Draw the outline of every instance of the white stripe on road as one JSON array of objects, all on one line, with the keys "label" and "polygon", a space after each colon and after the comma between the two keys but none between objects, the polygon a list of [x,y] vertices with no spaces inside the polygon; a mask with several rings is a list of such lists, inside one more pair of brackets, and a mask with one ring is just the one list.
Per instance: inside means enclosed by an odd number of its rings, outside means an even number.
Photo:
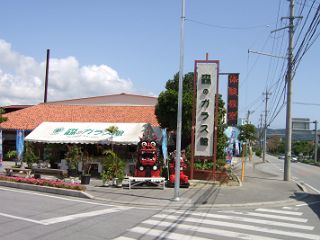
[{"label": "white stripe on road", "polygon": [[220,211],[218,212],[233,214],[249,216],[252,216],[266,218],[272,219],[283,220],[297,222],[305,223],[309,220],[308,219],[302,218],[291,217],[285,216],[281,216],[277,215],[267,214],[252,212],[246,212],[246,213],[234,211]]},{"label": "white stripe on road", "polygon": [[[150,236],[156,237],[156,239],[164,239],[179,240],[183,239],[198,240],[212,240],[212,238],[205,238],[194,236],[190,236],[183,234],[174,233],[169,231],[164,231],[155,229],[151,229],[142,227],[136,227],[132,229],[129,230],[131,231],[142,235],[143,236],[147,235]],[[122,238],[116,238],[118,240]],[[140,239],[142,238],[137,238]]]},{"label": "white stripe on road", "polygon": [[304,206],[308,206],[316,204],[319,204],[320,202],[320,201],[316,201],[314,202],[310,202],[302,204],[296,205],[298,207]]},{"label": "white stripe on road", "polygon": [[0,213],[0,216],[3,216],[9,218],[20,220],[30,222],[39,224],[44,225],[46,225],[40,221],[31,219],[30,218],[26,218],[17,216],[4,213]]},{"label": "white stripe on road", "polygon": [[318,193],[320,193],[320,191],[312,186],[306,183],[303,184],[305,185],[314,191]]},{"label": "white stripe on road", "polygon": [[299,232],[287,231],[279,230],[270,228],[260,227],[250,225],[234,223],[230,224],[230,222],[216,221],[215,220],[201,219],[190,217],[181,218],[178,216],[171,216],[163,214],[159,214],[152,216],[156,218],[166,219],[168,219],[176,221],[178,220],[186,222],[197,223],[201,222],[201,224],[205,224],[210,225],[225,227],[236,228],[245,230],[256,231],[265,233],[269,233],[287,236],[297,237],[302,238],[316,240],[320,240],[320,236],[318,235],[308,234]]},{"label": "white stripe on road", "polygon": [[26,194],[39,196],[43,196],[45,197],[57,199],[67,201],[83,203],[87,204],[103,206],[109,206],[114,207],[117,205],[114,205],[102,203],[95,202],[83,200],[78,199],[73,197],[74,198],[68,198],[59,196],[44,194],[36,192],[25,190],[13,189],[2,187],[0,187],[0,190],[12,192],[16,192]]},{"label": "white stripe on road", "polygon": [[131,238],[122,236],[120,237],[115,238],[112,240],[137,240],[135,238]]},{"label": "white stripe on road", "polygon": [[[214,235],[233,238],[236,239],[257,240],[257,239],[262,240],[280,240],[277,238],[265,237],[258,235],[241,233],[230,231],[220,229],[195,226],[178,223],[175,224],[171,222],[160,221],[156,220],[147,220],[142,223],[154,226],[159,226],[169,228],[164,232],[171,232],[177,229],[185,230],[189,231],[196,232]],[[133,228],[134,229],[130,229],[130,231],[141,233],[142,233],[139,229]],[[185,234],[184,238],[179,238],[181,239],[185,239],[189,236]],[[144,230],[142,234],[146,234],[147,230]],[[203,223],[198,220],[197,218],[197,223]]]},{"label": "white stripe on road", "polygon": [[289,207],[282,207],[282,209],[291,210],[299,210],[299,208]]},{"label": "white stripe on road", "polygon": [[110,209],[107,209],[99,210],[88,212],[76,214],[64,216],[62,217],[53,218],[42,220],[41,221],[43,224],[48,225],[59,223],[67,221],[75,220],[76,219],[90,217],[107,214],[108,213],[117,212],[123,210],[123,207],[122,209],[118,208],[114,208]]},{"label": "white stripe on road", "polygon": [[304,213],[300,212],[288,211],[281,210],[269,209],[259,208],[254,211],[265,212],[277,213],[291,215],[300,216]]},{"label": "white stripe on road", "polygon": [[189,211],[183,212],[184,211],[166,210],[166,212],[172,212],[180,214],[184,214],[180,216],[182,217],[193,216],[210,218],[221,219],[236,221],[240,221],[245,222],[254,223],[267,225],[284,227],[300,229],[308,230],[312,230],[315,228],[312,226],[307,226],[299,224],[295,224],[284,222],[275,221],[259,219],[255,218],[242,217],[236,216],[232,216],[217,214],[201,213],[197,213]]}]

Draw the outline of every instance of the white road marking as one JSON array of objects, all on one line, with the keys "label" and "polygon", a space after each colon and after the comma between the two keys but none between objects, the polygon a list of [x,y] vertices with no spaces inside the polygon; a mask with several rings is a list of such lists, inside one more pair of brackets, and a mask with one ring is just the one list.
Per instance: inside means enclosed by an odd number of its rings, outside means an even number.
[{"label": "white road marking", "polygon": [[105,209],[88,212],[81,213],[64,216],[60,217],[52,218],[41,220],[34,220],[34,219],[17,216],[4,213],[0,213],[0,216],[6,217],[19,220],[24,221],[30,222],[43,225],[50,225],[63,222],[84,218],[102,215],[119,211],[126,210],[126,209],[122,207],[120,208],[115,208]]},{"label": "white road marking", "polygon": [[306,206],[317,204],[319,204],[320,202],[320,201],[317,201],[313,202],[307,203],[296,205],[297,207]]},{"label": "white road marking", "polygon": [[[166,229],[165,233],[173,231],[175,229],[187,230],[188,231],[203,233],[232,238],[236,239],[257,240],[255,239],[264,240],[280,240],[277,238],[265,237],[258,235],[241,233],[214,228],[202,227],[193,225],[189,225],[178,223],[175,224],[171,222],[160,221],[156,220],[147,220],[142,223],[154,226],[159,226],[169,228],[167,229]],[[146,234],[148,229],[143,229],[143,233],[139,228],[132,228],[134,229],[130,229],[130,231]],[[185,235],[184,238],[179,238],[182,239],[187,239],[188,235]],[[196,222],[197,223],[202,223],[198,218]]]},{"label": "white road marking", "polygon": [[299,208],[289,207],[282,207],[282,209],[291,210],[296,210],[294,211],[299,210]]},{"label": "white road marking", "polygon": [[246,213],[234,211],[221,211],[219,212],[234,214],[240,215],[253,216],[267,218],[281,220],[282,220],[297,222],[305,223],[309,220],[304,218],[299,218],[293,217],[283,216],[268,214],[252,212],[246,212]]},{"label": "white road marking", "polygon": [[[201,213],[197,213],[189,211],[185,212],[181,211],[168,210],[165,212],[172,212],[180,214],[184,214],[180,216],[182,217],[193,216],[211,218],[220,219],[231,220],[231,222],[235,221],[239,221],[267,225],[284,227],[308,230],[313,230],[315,226],[307,226],[299,224],[295,224],[284,222],[275,221],[259,219],[255,218],[242,217],[236,216],[232,216],[217,214]],[[163,215],[163,218],[166,218],[166,215]]]},{"label": "white road marking", "polygon": [[305,185],[314,191],[318,193],[320,193],[320,191],[312,186],[306,183],[303,184]]},{"label": "white road marking", "polygon": [[259,208],[254,211],[257,211],[262,212],[277,213],[289,215],[301,216],[304,213],[300,212],[288,211],[281,210],[269,209]]},{"label": "white road marking", "polygon": [[[187,217],[182,219],[185,222],[198,223],[216,226],[227,227],[233,228],[234,229],[238,228],[239,229],[254,231],[266,233],[276,234],[286,236],[297,237],[306,239],[319,240],[320,240],[320,236],[318,235],[308,234],[299,232],[287,231],[280,230],[269,228],[253,226],[251,225],[232,223],[231,225],[230,222],[217,221],[205,219],[200,219],[191,217]],[[172,220],[177,221],[181,217],[177,216],[170,216],[166,215],[165,219],[168,220]],[[160,224],[164,221],[163,220],[159,221],[151,220],[147,220],[142,223],[145,223],[152,222],[154,226],[156,222],[158,226]],[[157,217],[164,219],[163,218],[163,214],[159,214],[152,217],[158,218]],[[195,226],[191,226],[187,225],[190,230]],[[176,227],[177,228],[181,227],[179,223]],[[260,235],[259,238],[255,238],[258,239],[262,239]],[[220,229],[217,231],[221,231]],[[173,223],[168,223],[171,224]]]},{"label": "white road marking", "polygon": [[[151,229],[142,227],[136,227],[130,230],[130,231],[144,235],[146,235],[156,237],[156,239],[164,239],[179,240],[183,239],[198,240],[212,240],[212,238],[205,238],[194,236],[189,236],[182,234],[175,233],[168,231],[164,231],[155,229]],[[118,239],[120,238],[115,238]]]},{"label": "white road marking", "polygon": [[34,223],[44,225],[46,225],[40,221],[31,219],[29,218],[21,217],[17,216],[4,213],[0,213],[0,216],[3,216],[9,218],[20,220]]},{"label": "white road marking", "polygon": [[134,238],[132,238],[120,236],[120,237],[115,238],[112,240],[137,240]]},{"label": "white road marking", "polygon": [[12,189],[1,187],[0,186],[0,190],[6,191],[15,192],[32,195],[48,197],[48,198],[52,198],[67,201],[76,202],[88,204],[94,205],[105,206],[115,207],[116,205],[107,204],[103,203],[99,203],[90,201],[82,200],[75,198],[68,198],[59,196],[51,195],[35,192],[30,191],[26,190]]},{"label": "white road marking", "polygon": [[88,212],[81,213],[77,214],[68,215],[66,216],[53,218],[42,220],[41,221],[43,224],[48,225],[69,221],[81,218],[91,217],[95,216],[102,215],[109,213],[121,211],[121,209],[113,208],[111,209],[107,209],[99,210]]}]

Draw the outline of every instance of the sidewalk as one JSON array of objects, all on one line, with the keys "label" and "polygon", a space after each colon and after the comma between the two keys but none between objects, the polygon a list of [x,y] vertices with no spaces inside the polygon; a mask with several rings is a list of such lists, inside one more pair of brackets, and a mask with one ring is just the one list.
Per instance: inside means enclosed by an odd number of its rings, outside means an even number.
[{"label": "sidewalk", "polygon": [[[287,204],[294,201],[295,197],[295,193],[302,191],[295,182],[286,182],[282,180],[282,176],[276,175],[261,171],[261,166],[265,167],[269,162],[263,163],[260,158],[254,158],[255,166],[250,162],[246,162],[245,169],[245,178],[242,186],[220,187],[207,182],[192,180],[190,188],[180,188],[179,193],[180,201],[173,201],[175,190],[174,188],[158,189],[127,189],[107,187],[101,187],[101,180],[92,179],[91,183],[87,188],[87,192],[96,199],[104,202],[134,206],[153,207],[157,206],[184,207],[224,207],[228,206],[232,207],[240,207],[273,204]],[[241,169],[234,171],[240,175]]]},{"label": "sidewalk", "polygon": [[[153,188],[133,189],[106,187],[102,187],[102,181],[98,179],[91,179],[90,185],[87,185],[86,195],[104,203],[115,204],[119,204],[129,206],[152,207],[171,207],[182,208],[203,207],[205,208],[258,206],[272,204],[289,204],[295,200],[297,195],[301,197],[305,196],[298,185],[294,181],[288,182],[282,180],[283,176],[262,171],[262,169],[266,169],[270,170],[268,162],[263,163],[261,158],[255,157],[253,160],[255,164],[251,162],[246,162],[245,167],[245,179],[240,186],[219,186],[215,185],[211,182],[192,180],[190,182],[191,186],[188,188],[180,188],[179,193],[180,201],[173,201],[175,194],[175,188],[157,189]],[[234,172],[240,177],[241,170],[241,163]],[[4,164],[10,166],[11,161]],[[64,191],[58,194],[66,194]]]}]

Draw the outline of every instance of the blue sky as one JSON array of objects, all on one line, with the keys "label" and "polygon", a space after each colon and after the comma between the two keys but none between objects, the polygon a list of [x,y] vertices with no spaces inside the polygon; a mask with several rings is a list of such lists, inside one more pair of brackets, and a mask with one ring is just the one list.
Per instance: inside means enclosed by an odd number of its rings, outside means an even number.
[{"label": "blue sky", "polygon": [[[179,40],[181,5],[181,0],[163,0],[159,1],[145,0],[45,0],[1,0],[2,12],[0,16],[0,105],[21,104],[34,104],[42,101],[45,70],[46,48],[51,50],[48,101],[104,95],[123,92],[157,96],[164,88],[165,84],[179,69]],[[186,0],[185,44],[184,73],[193,71],[194,59],[204,59],[207,51],[211,60],[220,60],[220,72],[240,72],[240,117],[246,117],[247,110],[254,111],[250,116],[251,122],[256,125],[264,108],[263,95],[267,88],[272,93],[269,103],[269,116],[273,116],[278,112],[276,107],[283,104],[282,90],[284,85],[282,66],[286,61],[252,53],[248,54],[248,49],[270,53],[275,55],[286,56],[288,37],[287,29],[270,35],[271,30],[288,25],[286,20],[280,21],[281,17],[288,16],[288,0],[226,0],[222,1],[212,0]],[[293,101],[297,103],[320,103],[318,68],[320,47],[318,38],[311,48],[305,55],[298,68],[293,82]],[[320,106],[293,104],[293,117],[308,117],[311,121],[320,120],[319,112]],[[296,0],[296,15],[301,12],[305,19],[314,0]],[[271,124],[272,128],[285,127],[285,105]],[[226,100],[226,77],[220,76],[220,92]],[[316,0],[310,14],[309,20],[313,17],[320,1]],[[304,22],[296,20],[297,25],[296,38]]]}]

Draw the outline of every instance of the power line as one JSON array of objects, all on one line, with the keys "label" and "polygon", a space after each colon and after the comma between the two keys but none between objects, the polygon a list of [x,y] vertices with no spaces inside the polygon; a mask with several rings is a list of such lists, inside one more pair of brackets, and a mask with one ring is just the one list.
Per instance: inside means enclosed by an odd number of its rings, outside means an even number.
[{"label": "power line", "polygon": [[186,22],[187,21],[202,25],[214,28],[224,29],[233,30],[249,30],[259,28],[268,27],[271,25],[259,25],[243,27],[236,27],[226,26],[211,24],[207,23],[192,19],[188,18],[186,18]]}]

